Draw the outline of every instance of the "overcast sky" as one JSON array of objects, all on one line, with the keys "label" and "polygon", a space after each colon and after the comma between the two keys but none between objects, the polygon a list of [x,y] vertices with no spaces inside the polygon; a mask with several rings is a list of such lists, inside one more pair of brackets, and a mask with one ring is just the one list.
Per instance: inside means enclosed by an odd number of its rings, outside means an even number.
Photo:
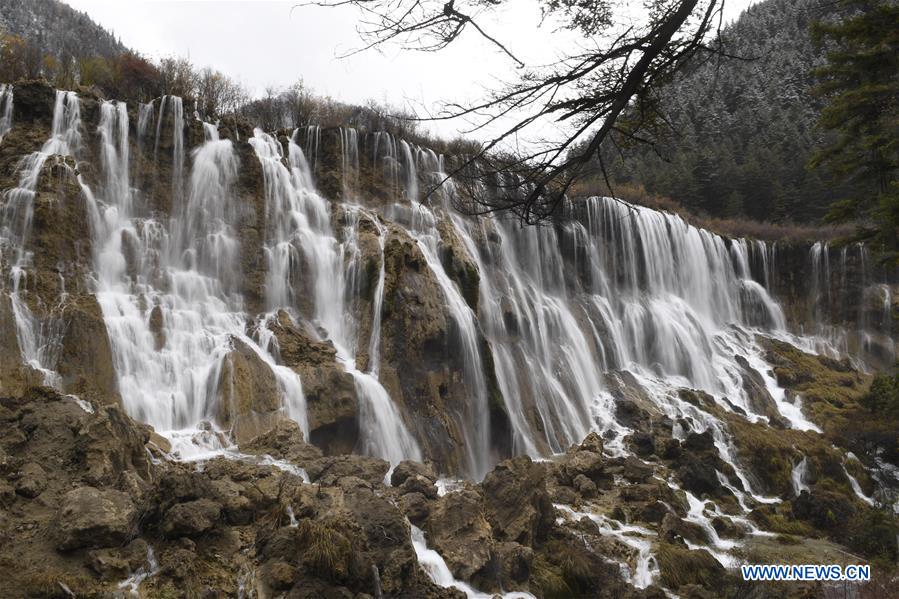
[{"label": "overcast sky", "polygon": [[[356,28],[359,13],[351,7],[336,8],[296,7],[303,0],[273,1],[230,1],[63,0],[117,35],[125,45],[153,59],[166,56],[188,56],[196,66],[211,66],[239,80],[259,95],[268,86],[287,86],[301,78],[314,92],[354,104],[373,99],[386,104],[413,106],[420,112],[436,106],[442,101],[464,101],[480,97],[484,88],[514,77],[513,63],[475,35],[467,35],[440,53],[411,52],[392,47],[340,59],[340,55],[360,46]],[[554,58],[563,35],[538,26],[539,14],[536,0],[515,0],[494,20],[485,23],[529,64],[541,64]],[[733,19],[754,0],[726,0],[726,19]],[[451,138],[465,123],[438,125],[437,132]],[[638,8],[642,1],[629,3]]]}]

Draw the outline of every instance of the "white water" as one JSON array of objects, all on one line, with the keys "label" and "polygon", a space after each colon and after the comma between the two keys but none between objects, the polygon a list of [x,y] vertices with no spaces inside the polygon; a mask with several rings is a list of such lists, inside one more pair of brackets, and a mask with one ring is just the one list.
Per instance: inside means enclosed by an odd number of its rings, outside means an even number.
[{"label": "white water", "polygon": [[797,497],[799,495],[804,491],[809,492],[810,488],[807,482],[809,477],[808,470],[808,460],[804,455],[801,460],[794,465],[791,474],[791,481],[794,493]]},{"label": "white water", "polygon": [[[59,386],[58,377],[54,371],[62,332],[59,323],[51,319],[40,320],[33,314],[26,301],[28,271],[32,267],[33,253],[27,248],[31,231],[36,191],[43,167],[51,158],[59,164],[64,157],[74,156],[81,147],[81,129],[80,102],[75,92],[56,91],[50,137],[39,150],[26,156],[17,164],[18,186],[3,192],[3,205],[0,214],[0,264],[9,265],[9,292],[15,323],[17,340],[23,362],[42,373],[46,385]],[[11,88],[2,109],[12,111]],[[6,121],[0,120],[0,127]]]},{"label": "white water", "polygon": [[[129,181],[128,115],[125,104],[106,102],[101,106],[102,163],[105,182],[98,199],[94,235],[98,298],[109,335],[123,405],[130,414],[176,440],[193,434],[201,421],[217,421],[234,400],[228,365],[231,351],[237,346],[244,347],[270,368],[277,381],[286,412],[301,422],[305,414],[301,383],[295,373],[275,363],[273,358],[246,335],[247,320],[238,291],[240,246],[234,229],[237,213],[234,185],[237,177],[237,161],[231,142],[219,139],[214,127],[207,128],[206,142],[192,151],[192,165],[186,198],[181,195],[178,180],[173,183],[173,213],[167,223],[140,212],[134,204]],[[173,120],[172,140],[174,174],[178,178],[183,149],[183,124],[180,98],[167,97],[162,106],[172,106]],[[157,148],[161,137],[162,109],[157,128]]]},{"label": "white water", "polygon": [[434,583],[445,588],[455,588],[465,593],[468,599],[491,599],[497,596],[507,599],[534,599],[533,595],[527,592],[489,593],[483,593],[479,591],[462,581],[455,579],[444,559],[435,551],[428,548],[424,534],[419,528],[411,525],[412,542],[419,564],[425,571]]},{"label": "white water", "polygon": [[[511,423],[513,452],[539,457],[562,451],[592,430],[606,434],[609,453],[626,454],[623,438],[631,431],[616,416],[617,379],[626,371],[648,398],[653,416],[667,416],[686,432],[711,430],[720,455],[737,473],[728,483],[744,500],[776,501],[754,492],[736,457],[723,422],[676,396],[680,387],[696,388],[709,393],[723,410],[738,411],[757,423],[768,418],[746,386],[750,376],[761,383],[755,390],[792,428],[818,430],[777,384],[754,337],[759,333],[788,338],[783,311],[769,293],[776,253],[762,242],[728,241],[672,215],[595,197],[572,209],[573,220],[522,229],[502,218],[465,219],[452,211],[453,184],[432,189],[444,176],[441,156],[383,134],[373,135],[372,156],[398,199],[384,211],[415,240],[441,291],[453,327],[450,353],[462,366],[465,393],[454,414],[465,436],[461,451],[467,473],[479,479],[493,464],[486,363],[493,362],[497,385]],[[125,104],[104,103],[101,108],[101,181],[95,198],[85,187],[93,223],[97,293],[111,340],[120,392],[128,412],[164,431],[193,430],[203,421],[215,421],[234,398],[226,364],[235,347],[245,347],[276,376],[286,413],[308,433],[305,402],[299,377],[277,361],[270,321],[283,308],[298,325],[334,345],[339,362],[354,377],[359,402],[360,450],[395,462],[423,455],[409,430],[416,414],[403,414],[379,380],[385,241],[390,233],[374,211],[359,205],[360,135],[353,129],[340,130],[342,204],[331,203],[316,190],[313,176],[321,132],[313,126],[283,143],[259,130],[250,141],[265,175],[265,316],[249,317],[242,295],[241,249],[237,233],[242,209],[234,189],[239,167],[232,142],[219,139],[215,125],[204,124],[204,143],[185,156],[183,107],[180,98],[169,96],[138,108],[136,148],[152,153],[158,164],[172,167],[171,213],[162,219],[135,188]],[[3,252],[12,247],[10,279],[20,347],[25,361],[52,374],[54,333],[31,316],[21,294],[30,260],[27,247],[34,184],[49,154],[74,154],[81,143],[77,96],[58,93],[52,136],[43,149],[22,161],[20,187],[4,195]],[[480,273],[478,306],[473,310],[441,260],[450,236],[457,238]],[[832,274],[828,249],[821,244],[811,251],[816,302],[829,294]],[[366,259],[381,258],[376,281],[363,281]],[[366,236],[375,230],[380,256],[362,255],[372,247]],[[878,286],[879,299],[890,309],[889,287]]]},{"label": "white water", "polygon": [[[867,247],[861,243],[834,249],[826,242],[816,242],[809,251],[810,278],[808,304],[808,330],[804,331],[810,337],[809,342],[817,352],[836,357],[850,357],[859,368],[866,369],[869,358],[874,357],[877,361],[889,366],[895,362],[899,348],[890,337],[892,294],[890,286],[874,280]],[[867,308],[879,299],[883,307],[880,315],[870,316]],[[859,295],[850,294],[854,288]],[[832,322],[834,316],[838,322]]]},{"label": "white water", "polygon": [[601,535],[613,538],[634,550],[633,564],[621,562],[618,565],[622,573],[623,578],[638,588],[647,588],[660,573],[655,559],[652,555],[652,540],[658,536],[652,531],[641,526],[624,524],[606,517],[600,514],[581,512],[577,511],[566,505],[556,504],[555,507],[561,511],[568,517],[574,520],[579,520],[586,517],[596,524]]},{"label": "white water", "polygon": [[0,143],[2,143],[4,137],[12,129],[12,117],[14,94],[14,90],[12,84],[0,84]]},{"label": "white water", "polygon": [[[358,206],[346,204],[342,206],[347,224],[341,232],[343,241],[337,239],[330,222],[331,205],[314,189],[311,171],[295,136],[288,143],[287,165],[280,141],[258,129],[250,141],[263,168],[267,210],[266,253],[268,264],[266,283],[266,302],[269,310],[286,309],[296,319],[305,316],[324,332],[337,351],[337,358],[353,377],[359,402],[360,451],[386,459],[394,464],[404,459],[422,459],[418,445],[407,429],[394,403],[378,380],[378,354],[376,346],[368,373],[356,368],[357,336],[357,320],[353,303],[358,288],[362,257],[358,242],[358,226],[362,219],[377,221]],[[386,231],[379,225],[382,270],[375,291],[373,320],[379,332],[383,289],[383,241]],[[341,139],[346,155],[344,162],[351,166],[358,158],[358,147],[354,151],[355,133],[342,132]],[[310,291],[313,299],[312,305],[305,315],[300,299],[302,289]],[[377,343],[374,328],[372,338]]]}]

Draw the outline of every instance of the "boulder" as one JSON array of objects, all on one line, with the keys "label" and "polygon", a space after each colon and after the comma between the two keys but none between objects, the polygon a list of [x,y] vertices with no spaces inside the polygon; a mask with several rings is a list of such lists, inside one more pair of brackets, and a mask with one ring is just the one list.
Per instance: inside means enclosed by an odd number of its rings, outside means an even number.
[{"label": "boulder", "polygon": [[57,529],[59,537],[58,548],[63,551],[86,547],[108,547],[122,544],[127,541],[134,535],[137,510],[127,494],[113,490],[102,490],[92,487],[86,486],[72,490],[65,495],[59,510],[57,520]]},{"label": "boulder", "polygon": [[369,485],[378,486],[382,485],[389,468],[389,463],[380,459],[366,456],[354,455],[325,456],[309,464],[307,471],[311,481],[327,485],[335,485],[342,477],[355,477]]},{"label": "boulder", "polygon": [[41,494],[47,485],[46,479],[47,474],[39,464],[33,462],[29,462],[22,467],[15,485],[16,493],[31,500]]},{"label": "boulder", "polygon": [[445,495],[436,502],[426,522],[428,545],[442,556],[455,577],[467,581],[491,562],[493,544],[491,527],[484,515],[484,503],[480,494],[472,489],[465,488]]},{"label": "boulder", "polygon": [[438,489],[432,480],[420,475],[414,475],[406,478],[400,486],[400,492],[404,494],[411,493],[419,493],[429,499],[437,499],[438,495]]},{"label": "boulder", "polygon": [[280,419],[281,397],[279,384],[269,365],[249,346],[239,339],[232,337],[232,349],[226,356],[222,365],[218,389],[222,389],[218,413],[218,421],[224,428],[230,428],[238,443],[250,440],[275,426]]},{"label": "boulder", "polygon": [[166,538],[191,537],[199,536],[213,528],[216,524],[221,514],[221,504],[205,498],[174,505],[166,511],[162,521],[162,532]]},{"label": "boulder", "polygon": [[391,475],[390,484],[395,487],[399,487],[404,483],[406,479],[412,476],[421,476],[435,483],[438,478],[431,465],[406,460],[399,463],[394,469]]},{"label": "boulder", "polygon": [[623,475],[626,480],[636,483],[642,483],[647,481],[654,474],[654,469],[652,465],[648,464],[633,456],[628,456],[625,460],[624,464]]},{"label": "boulder", "polygon": [[500,463],[485,478],[481,485],[484,493],[487,519],[491,526],[494,538],[500,541],[513,541],[525,546],[532,546],[546,539],[554,518],[552,503],[546,489],[546,472],[543,464],[535,463],[527,456],[520,456]]},{"label": "boulder", "polygon": [[269,455],[278,459],[286,460],[302,467],[322,457],[322,452],[316,447],[305,442],[302,433],[297,423],[288,419],[282,419],[270,430],[240,445],[242,451],[257,455]]},{"label": "boulder", "polygon": [[595,482],[601,480],[605,475],[605,463],[602,455],[593,451],[580,449],[570,452],[565,456],[563,471],[569,481],[573,480],[578,474],[583,475]]}]

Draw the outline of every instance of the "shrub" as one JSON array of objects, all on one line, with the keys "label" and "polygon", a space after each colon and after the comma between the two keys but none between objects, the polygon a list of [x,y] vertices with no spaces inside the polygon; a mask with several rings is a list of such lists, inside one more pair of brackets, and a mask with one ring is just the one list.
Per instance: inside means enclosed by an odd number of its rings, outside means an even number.
[{"label": "shrub", "polygon": [[899,375],[884,375],[882,374],[875,377],[868,392],[861,399],[862,405],[874,415],[890,417],[895,418],[899,417]]}]

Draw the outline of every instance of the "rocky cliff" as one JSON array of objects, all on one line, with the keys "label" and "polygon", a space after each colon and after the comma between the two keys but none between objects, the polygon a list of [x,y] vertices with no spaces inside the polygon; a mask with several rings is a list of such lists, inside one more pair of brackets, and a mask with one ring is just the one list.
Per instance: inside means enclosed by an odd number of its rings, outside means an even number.
[{"label": "rocky cliff", "polygon": [[[863,247],[783,246],[723,238],[669,215],[605,198],[587,198],[550,226],[523,229],[503,218],[466,218],[451,209],[462,193],[443,179],[445,158],[380,132],[311,128],[265,133],[235,119],[205,124],[176,96],[134,106],[31,82],[3,88],[0,111],[11,125],[0,143],[0,189],[4,189],[0,230],[0,418],[4,595],[281,596],[447,596],[514,591],[538,596],[737,596],[743,591],[731,568],[740,561],[814,563],[878,560],[878,584],[888,584],[897,553],[894,515],[897,455],[894,418],[863,407],[873,370],[895,363],[896,274],[877,269]],[[19,555],[47,567],[18,569]],[[753,597],[784,592],[759,585]],[[796,597],[821,587],[793,585]]]}]

